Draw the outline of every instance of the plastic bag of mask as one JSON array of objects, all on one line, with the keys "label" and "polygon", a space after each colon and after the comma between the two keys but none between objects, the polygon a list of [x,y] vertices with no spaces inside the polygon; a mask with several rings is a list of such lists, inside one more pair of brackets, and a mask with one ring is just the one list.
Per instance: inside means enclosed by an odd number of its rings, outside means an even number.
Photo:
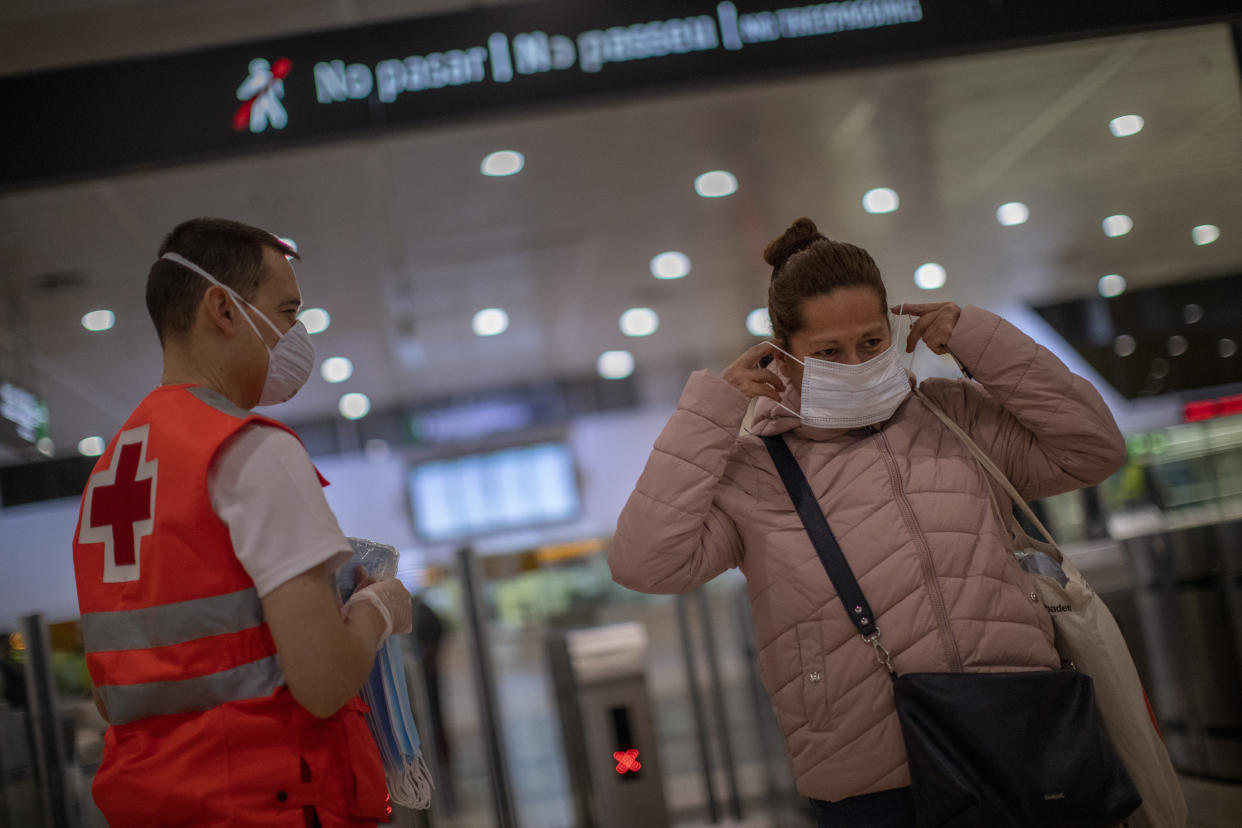
[{"label": "plastic bag of mask", "polygon": [[[361,690],[362,699],[370,709],[365,718],[378,747],[385,770],[388,791],[393,801],[402,806],[419,809],[429,808],[434,783],[422,755],[420,738],[413,719],[399,638],[389,637],[379,649],[375,664]],[[359,566],[369,576],[378,580],[396,577],[398,554],[394,547],[363,539],[350,537],[353,556],[337,573],[337,589],[342,601],[346,601],[357,585],[356,573]]]}]

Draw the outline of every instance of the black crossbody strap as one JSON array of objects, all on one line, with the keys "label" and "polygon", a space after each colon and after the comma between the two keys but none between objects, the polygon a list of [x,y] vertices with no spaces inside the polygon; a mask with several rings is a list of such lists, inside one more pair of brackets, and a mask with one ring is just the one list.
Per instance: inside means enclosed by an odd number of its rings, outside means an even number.
[{"label": "black crossbody strap", "polygon": [[818,502],[804,474],[784,439],[779,436],[761,436],[820,559],[851,620],[862,635],[870,641],[875,637],[878,641],[878,632],[873,613],[821,510]]}]

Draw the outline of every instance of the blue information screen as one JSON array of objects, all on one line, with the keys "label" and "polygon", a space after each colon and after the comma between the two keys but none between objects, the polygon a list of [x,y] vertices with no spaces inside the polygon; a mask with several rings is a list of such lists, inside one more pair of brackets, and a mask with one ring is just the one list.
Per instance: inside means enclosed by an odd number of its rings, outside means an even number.
[{"label": "blue information screen", "polygon": [[579,511],[579,493],[572,454],[568,446],[562,443],[540,444],[419,464],[409,470],[409,491],[416,533],[429,543],[457,540],[491,533],[571,520]]}]

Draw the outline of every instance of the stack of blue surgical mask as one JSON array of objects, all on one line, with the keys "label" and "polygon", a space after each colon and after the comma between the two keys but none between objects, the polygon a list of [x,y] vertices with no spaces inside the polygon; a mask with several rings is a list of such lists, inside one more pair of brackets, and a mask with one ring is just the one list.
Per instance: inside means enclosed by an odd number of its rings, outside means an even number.
[{"label": "stack of blue surgical mask", "polygon": [[[391,635],[379,649],[375,664],[360,691],[362,699],[370,709],[365,718],[378,747],[385,770],[387,785],[392,801],[409,808],[425,809],[429,807],[434,783],[422,757],[420,740],[411,710],[399,638]],[[349,539],[354,555],[338,573],[336,586],[343,602],[347,599],[356,585],[356,569],[361,566],[368,576],[380,580],[396,576],[398,554],[396,548],[353,537]]]}]

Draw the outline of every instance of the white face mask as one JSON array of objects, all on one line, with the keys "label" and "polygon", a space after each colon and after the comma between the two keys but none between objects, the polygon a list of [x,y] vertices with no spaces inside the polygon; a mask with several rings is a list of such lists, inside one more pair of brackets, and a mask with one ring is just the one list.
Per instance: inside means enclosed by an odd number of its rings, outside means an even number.
[{"label": "white face mask", "polygon": [[860,364],[843,364],[809,357],[803,362],[777,346],[772,345],[803,366],[803,378],[801,390],[801,412],[795,412],[780,403],[781,407],[799,416],[803,423],[814,427],[844,429],[864,427],[888,420],[912,390],[906,370],[900,360],[899,342],[903,339],[894,331],[891,346],[877,356]]},{"label": "white face mask", "polygon": [[[249,325],[269,353],[269,361],[265,380],[258,405],[272,405],[287,401],[295,395],[310,377],[315,361],[313,344],[305,327],[299,319],[287,332],[282,334],[275,324],[264,314],[240,296],[236,291],[220,282],[203,269],[178,254],[169,252],[160,257],[181,265],[203,276],[213,284],[223,288],[230,296]],[[279,337],[275,347],[269,348],[248,313],[242,307],[243,303],[263,320]]]}]

